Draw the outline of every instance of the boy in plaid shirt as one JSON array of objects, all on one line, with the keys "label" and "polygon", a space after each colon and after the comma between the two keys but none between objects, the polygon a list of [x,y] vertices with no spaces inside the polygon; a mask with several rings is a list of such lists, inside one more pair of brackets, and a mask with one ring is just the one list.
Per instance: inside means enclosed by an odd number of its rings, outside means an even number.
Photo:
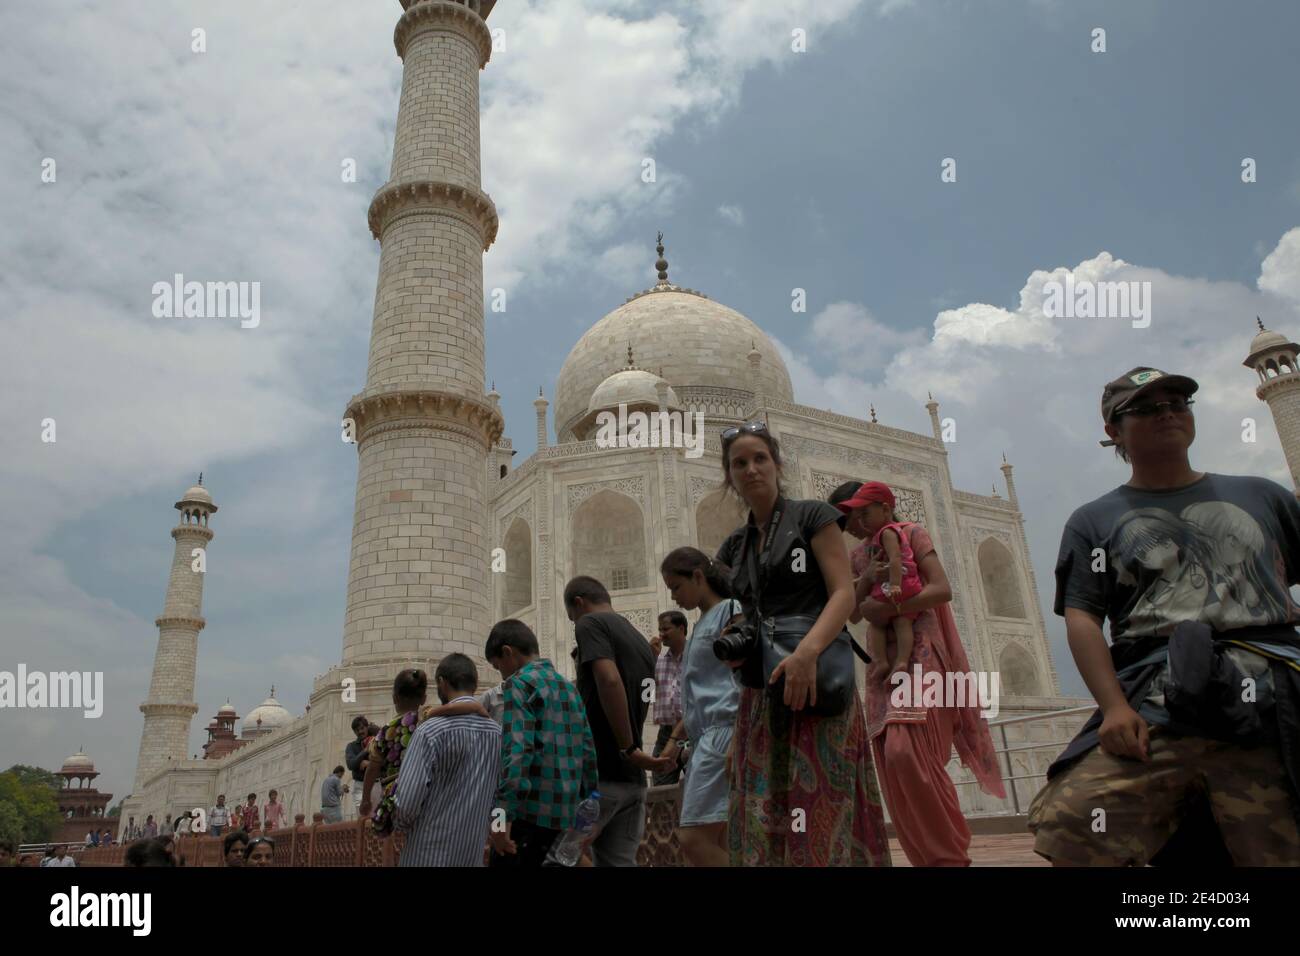
[{"label": "boy in plaid shirt", "polygon": [[502,769],[497,796],[498,811],[504,811],[504,827],[500,825],[501,813],[496,813],[490,831],[493,866],[541,866],[556,839],[574,823],[579,802],[597,788],[597,765],[594,741],[582,700],[575,686],[556,671],[550,661],[539,657],[539,645],[531,629],[519,620],[499,621],[491,630],[485,649],[486,660],[502,674],[504,707],[502,719]]}]

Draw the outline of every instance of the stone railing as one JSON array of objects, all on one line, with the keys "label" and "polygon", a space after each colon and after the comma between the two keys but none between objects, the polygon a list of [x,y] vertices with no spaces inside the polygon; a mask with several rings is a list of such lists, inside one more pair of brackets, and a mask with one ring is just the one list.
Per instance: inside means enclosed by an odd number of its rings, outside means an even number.
[{"label": "stone railing", "polygon": [[[293,827],[265,833],[275,842],[274,867],[366,867],[397,866],[405,836],[400,832],[385,840],[377,839],[364,822],[355,820],[338,823],[296,823]],[[647,823],[637,862],[642,866],[679,866],[683,863],[675,829],[680,807],[680,788],[675,786],[649,788],[647,802]],[[177,848],[185,866],[217,867],[223,865],[222,837],[189,834],[178,837]],[[105,867],[124,866],[127,845],[84,849],[77,855],[77,865],[85,867]]]}]

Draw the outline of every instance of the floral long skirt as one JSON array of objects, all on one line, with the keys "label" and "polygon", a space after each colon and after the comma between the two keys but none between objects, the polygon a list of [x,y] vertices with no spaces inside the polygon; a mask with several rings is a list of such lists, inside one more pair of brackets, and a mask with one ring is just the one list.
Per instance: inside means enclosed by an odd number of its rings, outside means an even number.
[{"label": "floral long skirt", "polygon": [[856,694],[845,713],[832,718],[793,712],[763,691],[746,688],[742,692],[731,752],[728,842],[731,866],[887,866],[891,864],[881,802],[861,706]]}]

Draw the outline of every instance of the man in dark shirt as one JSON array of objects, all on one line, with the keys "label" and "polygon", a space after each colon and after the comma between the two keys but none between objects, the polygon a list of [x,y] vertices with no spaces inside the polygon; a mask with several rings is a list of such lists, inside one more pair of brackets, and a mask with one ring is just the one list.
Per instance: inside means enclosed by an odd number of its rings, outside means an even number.
[{"label": "man in dark shirt", "polygon": [[595,578],[580,576],[568,581],[564,594],[566,613],[575,626],[577,673],[576,685],[585,706],[595,742],[602,810],[590,848],[596,866],[636,866],[636,857],[646,823],[646,771],[663,772],[669,763],[642,752],[642,730],[654,688],[654,658],[647,640],[629,621],[613,611],[607,589]]},{"label": "man in dark shirt", "polygon": [[369,723],[368,718],[359,714],[351,723],[351,728],[357,738],[348,744],[345,750],[345,763],[347,770],[351,772],[353,782],[351,787],[354,807],[359,807],[364,796],[364,779],[367,766],[365,741],[368,735]]},{"label": "man in dark shirt", "polygon": [[[1296,738],[1285,714],[1294,714],[1300,646],[1293,626],[1300,618],[1288,589],[1300,579],[1300,508],[1293,493],[1266,479],[1194,472],[1187,454],[1196,432],[1189,399],[1199,386],[1191,379],[1140,366],[1105,386],[1101,409],[1109,442],[1132,468],[1130,481],[1075,511],[1066,524],[1057,566],[1056,613],[1063,615],[1074,660],[1100,709],[1049,771],[1049,782],[1035,799],[1028,816],[1037,852],[1059,865],[1146,865],[1189,818],[1188,807],[1207,800],[1227,852],[1237,865],[1298,865],[1300,850],[1287,749],[1277,741]],[[1205,696],[1188,697],[1198,668],[1212,674]],[[1103,619],[1109,619],[1112,646],[1108,649],[1102,632]]]}]

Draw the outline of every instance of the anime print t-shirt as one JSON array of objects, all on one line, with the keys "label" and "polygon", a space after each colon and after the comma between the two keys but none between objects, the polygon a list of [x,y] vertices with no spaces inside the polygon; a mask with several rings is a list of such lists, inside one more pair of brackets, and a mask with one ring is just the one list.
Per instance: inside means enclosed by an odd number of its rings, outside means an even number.
[{"label": "anime print t-shirt", "polygon": [[1181,489],[1152,491],[1121,486],[1074,511],[1065,526],[1056,571],[1055,613],[1063,615],[1066,607],[1079,608],[1109,620],[1111,641],[1170,635],[1179,622],[1196,619],[1220,631],[1248,626],[1297,624],[1300,614],[1288,588],[1300,579],[1300,506],[1292,492],[1264,478],[1208,474]]}]

